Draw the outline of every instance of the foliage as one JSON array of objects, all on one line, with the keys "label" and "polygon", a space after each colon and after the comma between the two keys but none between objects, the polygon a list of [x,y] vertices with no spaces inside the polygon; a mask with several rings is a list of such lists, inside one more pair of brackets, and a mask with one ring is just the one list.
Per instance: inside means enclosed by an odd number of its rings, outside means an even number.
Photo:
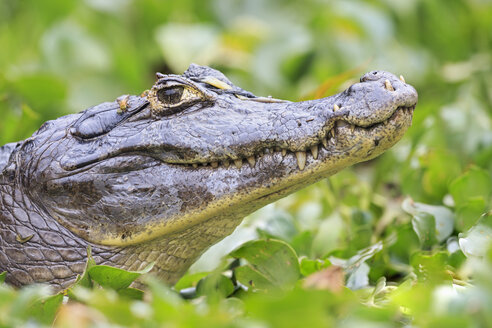
[{"label": "foliage", "polygon": [[[86,274],[64,295],[52,295],[46,286],[30,286],[17,290],[0,285],[0,326],[51,326],[73,326],[73,321],[85,326],[248,326],[368,326],[387,327],[400,326],[433,327],[492,326],[492,258],[491,241],[492,101],[492,4],[485,0],[340,1],[220,0],[207,1],[107,0],[71,0],[27,1],[2,0],[0,10],[0,145],[28,137],[45,121],[129,93],[138,94],[152,85],[154,72],[181,73],[191,61],[214,66],[225,72],[235,83],[257,94],[297,100],[340,91],[367,70],[382,69],[402,74],[420,93],[412,127],[398,145],[377,159],[348,169],[263,209],[247,218],[235,234],[209,251],[173,289],[143,273],[128,273],[89,262]],[[136,277],[145,288],[144,292],[127,286]]]}]

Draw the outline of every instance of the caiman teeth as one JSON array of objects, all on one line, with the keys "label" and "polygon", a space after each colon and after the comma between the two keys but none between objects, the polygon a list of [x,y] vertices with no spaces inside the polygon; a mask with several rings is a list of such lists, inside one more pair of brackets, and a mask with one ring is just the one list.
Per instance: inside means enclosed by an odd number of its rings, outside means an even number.
[{"label": "caiman teeth", "polygon": [[300,170],[303,170],[305,166],[306,160],[306,152],[304,152],[300,151],[295,153],[297,160],[298,166]]},{"label": "caiman teeth", "polygon": [[[314,160],[318,160],[320,148],[318,147],[323,147],[328,150],[332,147],[336,146],[337,140],[336,141],[337,128],[347,128],[353,133],[356,127],[364,129],[366,127],[361,127],[343,120],[338,120],[333,126],[331,130],[329,130],[326,136],[319,139],[317,144],[308,147],[308,149],[312,155]],[[213,168],[217,168],[221,165],[226,168],[229,168],[231,164],[231,159],[219,159],[210,162],[192,163],[183,163],[184,166],[191,166],[194,168],[211,166]],[[256,156],[261,156],[269,154],[280,154],[284,159],[289,151],[289,149],[278,146],[274,146],[272,147],[267,147],[258,151]],[[304,170],[306,163],[308,152],[306,151],[296,151],[290,150],[294,153],[297,161],[297,165],[300,170]],[[256,164],[256,159],[255,154],[244,158],[232,160],[237,169],[241,169],[243,165],[243,160],[247,161],[251,168],[254,168]],[[416,107],[414,106],[407,107],[401,106],[395,111],[393,116],[381,122],[377,123],[385,126],[388,125],[397,111],[401,111],[402,113],[411,115]],[[334,105],[334,111],[335,108],[339,109],[338,105]]]},{"label": "caiman teeth", "polygon": [[334,104],[333,109],[334,112],[338,111],[340,109],[338,105],[336,104]]},{"label": "caiman teeth", "polygon": [[318,145],[315,145],[310,148],[310,149],[314,159],[317,159],[318,157]]},{"label": "caiman teeth", "polygon": [[256,161],[255,162],[255,158],[254,156],[250,156],[246,158],[248,159],[247,160],[251,168],[254,168]]},{"label": "caiman teeth", "polygon": [[395,90],[392,85],[388,79],[386,79],[384,83],[385,84],[385,88],[390,91],[395,91]]},{"label": "caiman teeth", "polygon": [[406,83],[404,78],[403,75],[400,75],[399,78],[403,83]]}]

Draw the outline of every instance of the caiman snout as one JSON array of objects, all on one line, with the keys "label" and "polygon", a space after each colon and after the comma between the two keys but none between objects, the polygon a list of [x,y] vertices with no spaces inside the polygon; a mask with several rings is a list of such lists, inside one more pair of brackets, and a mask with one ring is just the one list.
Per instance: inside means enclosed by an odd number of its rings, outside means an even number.
[{"label": "caiman snout", "polygon": [[403,101],[400,107],[410,107],[415,106],[418,100],[418,94],[414,87],[406,83],[404,78],[401,74],[398,79],[394,74],[388,72],[382,71],[372,71],[363,75],[360,79],[361,83],[369,81],[380,81],[383,89],[391,92],[395,92],[395,97]]}]

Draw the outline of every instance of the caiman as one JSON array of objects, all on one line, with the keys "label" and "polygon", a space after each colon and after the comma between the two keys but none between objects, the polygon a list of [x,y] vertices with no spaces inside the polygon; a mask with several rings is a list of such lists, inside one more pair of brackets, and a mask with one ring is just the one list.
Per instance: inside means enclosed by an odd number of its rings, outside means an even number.
[{"label": "caiman", "polygon": [[245,216],[264,206],[353,164],[374,158],[395,144],[410,126],[418,97],[416,90],[402,79],[383,71],[371,71],[343,92],[323,99],[293,102],[257,96],[236,86],[220,72],[211,68],[192,64],[183,75],[166,75],[158,73],[156,82],[149,91],[139,96],[125,96],[43,124],[29,139],[0,147],[0,272],[7,271],[7,282],[17,286],[40,282],[49,283],[57,289],[67,288],[84,269],[89,244],[96,262],[137,271],[154,261],[153,271],[166,282],[173,284],[205,250],[231,233]]}]

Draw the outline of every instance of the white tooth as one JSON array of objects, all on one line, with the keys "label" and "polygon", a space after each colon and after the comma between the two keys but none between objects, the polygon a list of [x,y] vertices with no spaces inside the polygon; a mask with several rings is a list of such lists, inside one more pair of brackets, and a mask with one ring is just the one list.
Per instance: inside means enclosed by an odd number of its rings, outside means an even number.
[{"label": "white tooth", "polygon": [[192,164],[193,168],[197,168],[198,166],[198,164],[196,163],[194,163]]},{"label": "white tooth", "polygon": [[331,136],[334,138],[335,136],[335,125],[330,131]]},{"label": "white tooth", "polygon": [[350,125],[350,129],[352,133],[353,133],[355,129],[355,125],[351,124],[353,125]]},{"label": "white tooth", "polygon": [[213,168],[217,168],[218,166],[218,162],[212,162],[211,165]]},{"label": "white tooth", "polygon": [[282,157],[285,157],[287,153],[287,150],[286,149],[282,149],[281,154],[282,152]]},{"label": "white tooth", "polygon": [[322,138],[322,140],[321,140],[324,147],[325,148],[329,147],[328,146],[328,142],[327,138]]},{"label": "white tooth", "polygon": [[271,149],[267,148],[265,148],[264,153],[267,154],[271,153],[272,152]]},{"label": "white tooth", "polygon": [[334,104],[333,109],[334,112],[338,111],[340,109],[338,105],[336,104]]},{"label": "white tooth", "polygon": [[209,164],[207,162],[203,162],[202,164],[201,162],[202,166],[206,166]]},{"label": "white tooth", "polygon": [[306,152],[304,152],[300,151],[302,152],[297,152],[295,153],[296,155],[298,166],[300,170],[303,170],[305,166],[306,160]]},{"label": "white tooth", "polygon": [[225,160],[224,159],[223,164],[227,169],[230,165],[230,164],[229,160]]},{"label": "white tooth", "polygon": [[318,158],[318,145],[315,145],[310,148],[312,154],[315,160],[316,159]]},{"label": "white tooth", "polygon": [[255,165],[255,158],[254,156],[250,156],[246,158],[248,159],[247,160],[250,165],[250,166],[252,169]]},{"label": "white tooth", "polygon": [[384,83],[385,84],[385,88],[390,91],[394,91],[394,89],[389,80],[387,78]]},{"label": "white tooth", "polygon": [[236,166],[239,170],[242,166],[242,159],[238,159],[234,160],[235,167]]},{"label": "white tooth", "polygon": [[331,143],[329,144],[335,145],[336,143],[335,144],[335,139],[334,138],[330,138],[329,142]]},{"label": "white tooth", "polygon": [[399,77],[402,82],[405,83],[406,83],[404,78],[401,74]]}]

